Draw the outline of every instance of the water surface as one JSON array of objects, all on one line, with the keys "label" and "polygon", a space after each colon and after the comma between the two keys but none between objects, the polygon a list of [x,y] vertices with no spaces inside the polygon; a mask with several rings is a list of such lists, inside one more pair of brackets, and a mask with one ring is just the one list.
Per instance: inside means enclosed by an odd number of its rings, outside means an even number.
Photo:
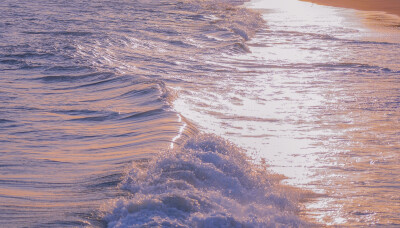
[{"label": "water surface", "polygon": [[[191,227],[196,226],[265,226],[270,223],[285,226],[310,226],[309,222],[348,226],[383,225],[399,225],[399,141],[400,67],[398,18],[386,15],[384,23],[376,21],[381,15],[316,5],[289,0],[276,3],[256,1],[243,5],[242,1],[54,1],[21,2],[4,0],[0,5],[0,220],[6,227],[52,227],[101,226],[117,227],[155,225]],[[282,182],[296,188],[279,184],[283,174],[288,178]]]}]

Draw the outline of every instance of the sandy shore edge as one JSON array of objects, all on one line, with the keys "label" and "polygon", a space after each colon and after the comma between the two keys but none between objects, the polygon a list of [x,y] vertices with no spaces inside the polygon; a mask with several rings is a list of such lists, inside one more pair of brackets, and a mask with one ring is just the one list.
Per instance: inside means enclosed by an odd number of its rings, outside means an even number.
[{"label": "sandy shore edge", "polygon": [[400,0],[299,0],[313,3],[321,5],[332,6],[336,7],[349,8],[360,10],[369,11],[382,11],[399,16],[400,18]]}]

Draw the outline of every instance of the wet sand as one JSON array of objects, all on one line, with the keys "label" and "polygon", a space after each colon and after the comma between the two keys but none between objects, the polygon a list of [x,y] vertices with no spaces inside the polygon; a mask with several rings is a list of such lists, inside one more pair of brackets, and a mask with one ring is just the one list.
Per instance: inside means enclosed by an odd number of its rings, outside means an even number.
[{"label": "wet sand", "polygon": [[322,5],[333,6],[337,7],[350,8],[361,10],[370,11],[383,11],[392,14],[394,14],[400,17],[400,0],[300,0],[314,3]]}]

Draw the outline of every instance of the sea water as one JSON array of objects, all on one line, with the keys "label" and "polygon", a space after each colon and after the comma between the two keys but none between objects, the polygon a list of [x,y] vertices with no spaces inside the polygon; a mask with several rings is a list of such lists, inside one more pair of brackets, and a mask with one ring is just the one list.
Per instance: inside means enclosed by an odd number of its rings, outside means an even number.
[{"label": "sea water", "polygon": [[306,227],[318,224],[351,226],[382,225],[399,225],[399,137],[400,71],[398,18],[378,12],[368,13],[316,5],[292,0],[251,2],[218,0],[192,1],[127,0],[111,1],[5,1],[0,2],[0,219],[4,227],[74,227],[79,226],[138,227],[142,226],[205,227]]}]

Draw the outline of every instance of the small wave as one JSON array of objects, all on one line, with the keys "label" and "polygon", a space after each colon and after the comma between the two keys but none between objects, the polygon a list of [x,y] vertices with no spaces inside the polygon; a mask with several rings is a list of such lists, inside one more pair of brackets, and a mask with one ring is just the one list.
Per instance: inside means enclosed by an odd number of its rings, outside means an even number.
[{"label": "small wave", "polygon": [[25,61],[18,60],[14,59],[7,59],[3,60],[0,60],[0,64],[5,64],[14,65],[18,65],[16,64],[21,65],[26,64]]},{"label": "small wave", "polygon": [[179,148],[175,150],[163,153],[146,164],[136,162],[121,185],[122,189],[132,193],[131,197],[115,201],[111,206],[112,208],[105,217],[108,227],[143,227],[152,226],[175,227],[274,227],[278,226],[291,227],[301,227],[311,225],[299,219],[296,213],[297,208],[296,203],[300,195],[300,191],[286,189],[279,184],[279,179],[266,172],[262,166],[253,164],[241,149],[226,141],[213,135],[200,135],[190,139]]},{"label": "small wave", "polygon": [[42,31],[25,31],[27,32],[22,32],[26,34],[39,35],[50,35],[55,36],[53,35],[66,36],[88,36],[93,34],[92,32],[78,31]]},{"label": "small wave", "polygon": [[113,73],[103,72],[95,72],[97,73],[93,73],[81,75],[54,75],[35,78],[37,80],[41,80],[45,82],[61,82],[68,81],[66,82],[82,80],[87,79],[92,79],[94,78],[95,80],[100,79],[109,78],[113,76],[114,75]]},{"label": "small wave", "polygon": [[393,46],[395,47],[399,45],[399,44],[395,42],[381,41],[376,41],[360,40],[345,40],[348,44],[363,45],[382,45]]},{"label": "small wave", "polygon": [[275,35],[289,37],[304,37],[308,39],[324,40],[329,41],[337,41],[341,39],[334,36],[326,34],[314,33],[307,32],[303,32],[287,30],[276,30],[272,32]]},{"label": "small wave", "polygon": [[135,113],[123,119],[135,119],[135,120],[140,118],[147,117],[155,115],[158,115],[166,111],[162,109],[155,109],[151,110],[142,112]]},{"label": "small wave", "polygon": [[232,53],[238,54],[243,53],[249,53],[251,52],[249,48],[248,48],[246,44],[238,42],[228,46],[229,47],[228,50]]},{"label": "small wave", "polygon": [[21,59],[30,58],[46,58],[54,56],[54,54],[53,53],[39,52],[27,51],[28,52],[18,53],[5,54],[0,57],[11,58]]},{"label": "small wave", "polygon": [[351,68],[356,70],[357,72],[370,73],[383,73],[381,72],[388,73],[399,73],[399,71],[385,67],[378,66],[366,64],[356,63],[334,63],[330,64],[324,63],[322,63],[317,64],[313,64],[313,67],[317,68],[321,68],[325,70],[330,70],[347,69]]},{"label": "small wave", "polygon": [[45,70],[46,73],[51,72],[90,72],[90,67],[74,66],[52,66]]},{"label": "small wave", "polygon": [[107,115],[96,116],[86,117],[78,118],[70,120],[72,121],[98,121],[100,122],[112,119],[116,119],[114,118],[118,117],[118,113],[113,112]]},{"label": "small wave", "polygon": [[6,119],[0,119],[0,123],[7,123],[14,122],[14,121]]}]

